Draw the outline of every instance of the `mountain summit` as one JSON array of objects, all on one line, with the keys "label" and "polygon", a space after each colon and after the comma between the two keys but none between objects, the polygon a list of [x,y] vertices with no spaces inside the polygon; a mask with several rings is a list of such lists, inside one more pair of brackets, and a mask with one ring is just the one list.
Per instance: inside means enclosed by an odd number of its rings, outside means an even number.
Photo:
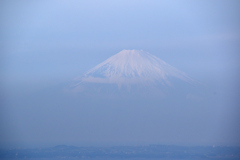
[{"label": "mountain summit", "polygon": [[192,80],[184,73],[180,71],[158,58],[142,50],[122,50],[122,51],[111,57],[106,60],[87,72],[84,76],[79,77],[75,79],[77,82],[76,86],[86,83],[107,84],[117,84],[119,87],[124,85],[139,84],[151,84],[160,83],[161,85],[165,85],[172,86],[170,79],[174,78],[179,79],[186,82],[191,82]]}]

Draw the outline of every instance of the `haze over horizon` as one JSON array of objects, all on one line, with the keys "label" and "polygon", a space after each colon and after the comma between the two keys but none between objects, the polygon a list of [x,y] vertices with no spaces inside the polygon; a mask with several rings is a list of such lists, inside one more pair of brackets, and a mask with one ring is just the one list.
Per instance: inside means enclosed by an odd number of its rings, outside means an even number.
[{"label": "haze over horizon", "polygon": [[[240,2],[236,0],[201,0],[193,1],[185,0],[181,1],[135,0],[110,1],[106,0],[71,1],[55,0],[34,2],[29,0],[20,2],[2,0],[0,4],[0,53],[1,63],[0,96],[1,100],[0,129],[0,147],[24,147],[51,146],[61,144],[82,146],[83,145],[132,145],[155,144],[194,145],[240,145],[240,111],[238,98],[240,90],[239,82],[240,20]],[[143,89],[137,89],[132,92],[128,90],[119,96],[103,96],[106,92],[111,93],[118,92],[119,87],[106,86],[106,81],[120,87],[124,82],[142,81],[146,79],[150,83],[158,81],[157,87],[147,87]],[[78,83],[83,84],[88,92],[87,96],[80,93],[73,94],[64,90],[71,84],[77,84],[74,79],[79,76]],[[195,85],[185,84],[185,81],[193,80],[200,84]],[[159,87],[162,83],[167,85],[169,81],[174,87]],[[99,92],[101,96],[92,93],[106,88],[105,93]],[[133,57],[122,54],[136,52]],[[99,82],[99,76],[102,83],[93,84],[87,82]],[[161,89],[161,97],[157,94]],[[138,94],[143,94],[140,99]]]}]

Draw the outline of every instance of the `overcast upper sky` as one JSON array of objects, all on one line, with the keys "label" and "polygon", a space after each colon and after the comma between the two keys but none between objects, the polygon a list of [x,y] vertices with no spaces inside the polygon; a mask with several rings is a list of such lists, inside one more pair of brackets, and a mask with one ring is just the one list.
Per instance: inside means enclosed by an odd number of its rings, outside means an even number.
[{"label": "overcast upper sky", "polygon": [[[202,83],[219,91],[226,98],[227,104],[231,104],[228,117],[233,113],[239,113],[239,109],[235,110],[238,103],[236,98],[239,93],[239,73],[240,31],[240,1],[236,0],[172,0],[168,1],[158,0],[85,0],[80,1],[74,0],[45,0],[37,1],[25,0],[21,1],[13,0],[1,0],[0,5],[0,55],[1,63],[0,78],[3,101],[1,114],[3,114],[1,125],[6,130],[2,137],[13,137],[7,135],[10,130],[14,133],[18,127],[23,128],[27,126],[23,123],[17,126],[9,124],[14,122],[14,118],[5,118],[12,114],[15,106],[11,108],[10,101],[15,92],[24,93],[28,90],[31,94],[45,88],[65,83],[83,74],[87,71],[108,58],[124,49],[142,49],[154,55],[186,73],[191,77]],[[12,135],[19,144],[24,143],[26,135],[22,132],[24,138],[18,141],[18,135]],[[28,106],[28,100],[20,99],[24,111]],[[236,124],[240,116],[235,116],[233,128],[240,127]],[[30,139],[28,143],[37,143],[34,138]],[[234,140],[232,139],[224,144],[234,144]],[[60,142],[61,135],[54,144]],[[50,135],[45,134],[43,139]],[[21,111],[23,118],[25,113]],[[64,134],[70,136],[70,132]],[[171,144],[167,140],[165,144]],[[238,129],[235,134],[240,132]]]}]

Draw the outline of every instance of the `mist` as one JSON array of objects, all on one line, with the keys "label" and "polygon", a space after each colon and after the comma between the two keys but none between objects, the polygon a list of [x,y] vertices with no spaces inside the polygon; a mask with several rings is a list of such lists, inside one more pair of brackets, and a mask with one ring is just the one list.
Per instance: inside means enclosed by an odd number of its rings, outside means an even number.
[{"label": "mist", "polygon": [[[218,145],[231,146],[240,144],[239,105],[239,68],[240,34],[239,1],[232,0],[208,1],[141,1],[93,1],[48,1],[34,2],[26,0],[22,2],[0,1],[0,24],[1,92],[0,137],[1,147],[25,147],[52,146],[61,144],[81,146],[108,145],[142,145],[151,144],[184,145]],[[134,49],[146,51],[159,58],[191,77],[197,83],[189,86],[178,82],[163,96],[150,96],[149,92],[142,91],[137,95],[130,91],[119,94],[109,94],[105,96],[101,94],[86,95],[82,93],[73,93],[68,91],[76,77],[82,76],[95,66],[125,49],[130,50]]]}]

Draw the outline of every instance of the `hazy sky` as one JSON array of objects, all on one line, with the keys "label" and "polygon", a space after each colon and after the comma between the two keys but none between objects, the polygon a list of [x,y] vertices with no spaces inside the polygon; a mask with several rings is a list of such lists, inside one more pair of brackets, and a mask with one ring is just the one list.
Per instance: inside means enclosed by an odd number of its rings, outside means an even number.
[{"label": "hazy sky", "polygon": [[[178,138],[159,138],[155,141],[147,136],[154,135],[150,133],[151,127],[137,127],[132,134],[139,133],[143,130],[150,130],[146,134],[144,143],[187,144],[210,144],[217,143],[227,145],[240,144],[240,138],[236,135],[240,134],[239,105],[237,98],[239,94],[239,85],[240,19],[240,1],[236,0],[173,0],[169,1],[153,0],[87,0],[83,1],[71,0],[49,0],[35,1],[25,0],[21,1],[9,0],[1,0],[0,5],[0,23],[1,93],[1,127],[3,131],[0,140],[6,144],[20,145],[40,143],[44,144],[73,143],[109,143],[120,142],[121,140],[114,141],[114,136],[102,130],[110,130],[111,126],[117,131],[116,123],[120,125],[118,129],[122,132],[123,127],[131,115],[135,115],[134,123],[143,126],[152,123],[153,119],[143,123],[139,118],[141,114],[146,113],[150,116],[156,112],[154,106],[148,110],[142,107],[136,116],[134,109],[129,109],[127,119],[120,119],[121,111],[126,113],[124,109],[112,109],[109,113],[115,113],[119,121],[96,129],[97,118],[93,121],[91,117],[106,116],[106,121],[112,118],[105,107],[99,115],[95,115],[94,111],[87,108],[80,110],[86,116],[81,119],[68,117],[79,117],[75,114],[76,108],[72,107],[72,112],[63,107],[69,104],[59,104],[60,110],[57,106],[57,100],[53,102],[39,100],[37,92],[44,89],[63,84],[84,73],[96,65],[124,49],[142,49],[154,55],[186,73],[218,93],[217,103],[223,106],[220,111],[217,106],[207,113],[217,115],[216,121],[220,124],[230,127],[223,129],[230,131],[223,134],[219,134],[216,139],[211,140],[212,135],[207,138],[208,132],[204,132],[203,141],[197,141],[195,136],[192,142],[185,142],[189,134],[183,134],[184,139],[180,142]],[[137,135],[135,140],[131,141],[131,135],[127,134],[130,129],[126,127],[121,139],[125,143],[137,142],[143,135]],[[77,126],[76,121],[80,122],[79,129],[73,130]],[[173,125],[173,121],[169,121],[166,125]],[[68,126],[65,131],[58,128]],[[60,123],[74,123],[69,126]],[[92,134],[99,130],[99,136]],[[65,117],[66,121],[60,121],[61,117]],[[174,130],[169,129],[165,136]],[[31,94],[31,98],[23,95]],[[57,126],[55,130],[52,126]],[[51,137],[56,137],[51,141]],[[43,103],[35,104],[40,101]],[[94,127],[85,127],[90,125]],[[73,137],[69,139],[65,137]]]}]

